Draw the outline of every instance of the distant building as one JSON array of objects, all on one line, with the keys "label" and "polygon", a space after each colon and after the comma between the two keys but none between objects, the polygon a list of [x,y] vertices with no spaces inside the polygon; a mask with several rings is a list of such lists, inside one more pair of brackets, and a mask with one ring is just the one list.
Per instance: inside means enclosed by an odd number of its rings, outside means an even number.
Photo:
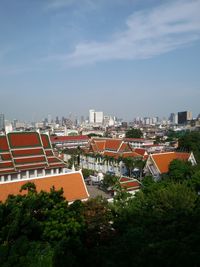
[{"label": "distant building", "polygon": [[182,112],[178,112],[178,124],[185,124],[188,122],[186,121],[192,120],[192,112],[188,111],[184,111]]},{"label": "distant building", "polygon": [[0,114],[0,131],[4,130],[5,128],[5,119],[4,114]]},{"label": "distant building", "polygon": [[89,123],[92,124],[103,124],[103,112],[101,111],[96,111],[92,109],[90,110],[89,111]]},{"label": "distant building", "polygon": [[169,119],[170,123],[174,125],[177,124],[178,124],[178,114],[174,113],[171,113],[169,117]]},{"label": "distant building", "polygon": [[77,147],[83,148],[87,146],[89,142],[89,137],[86,135],[82,135],[78,136],[52,136],[51,139],[51,143],[55,145],[58,148],[62,148],[62,149],[66,148],[70,149],[71,148],[79,148]]},{"label": "distant building", "polygon": [[98,124],[102,124],[103,122],[103,112],[101,111],[97,111],[99,112],[95,112],[95,123]]},{"label": "distant building", "polygon": [[95,121],[95,110],[91,109],[90,111],[89,109],[89,123],[93,124]]}]

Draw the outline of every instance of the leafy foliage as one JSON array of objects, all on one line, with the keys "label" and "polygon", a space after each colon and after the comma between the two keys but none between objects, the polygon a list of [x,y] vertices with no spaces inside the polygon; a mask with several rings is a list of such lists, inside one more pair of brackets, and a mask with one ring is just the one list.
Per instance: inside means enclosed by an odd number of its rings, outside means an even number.
[{"label": "leafy foliage", "polygon": [[141,138],[143,135],[142,131],[140,129],[136,129],[132,128],[126,132],[126,138]]},{"label": "leafy foliage", "polygon": [[[193,267],[199,266],[200,256],[200,197],[198,193],[200,189],[200,171],[184,162],[175,161],[171,164],[168,178],[156,182],[150,177],[144,177],[142,189],[133,198],[122,189],[111,204],[102,198],[91,199],[85,202],[77,201],[69,205],[63,196],[63,190],[56,190],[52,187],[50,192],[38,192],[33,184],[28,183],[21,189],[28,190],[26,195],[9,196],[5,203],[0,203],[0,266],[5,267],[21,266],[36,267],[94,266],[98,267],[103,266],[112,267],[121,266],[180,267],[184,266]],[[107,180],[115,183],[115,177],[111,176]]]},{"label": "leafy foliage", "polygon": [[200,162],[200,132],[187,132],[186,134],[179,139],[179,149],[182,150],[187,151],[191,151],[193,152],[196,159],[199,164]]}]

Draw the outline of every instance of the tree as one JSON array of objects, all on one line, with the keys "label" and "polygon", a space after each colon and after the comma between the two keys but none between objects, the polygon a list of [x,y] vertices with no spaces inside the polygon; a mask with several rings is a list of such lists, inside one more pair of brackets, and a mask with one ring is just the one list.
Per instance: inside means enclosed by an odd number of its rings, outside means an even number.
[{"label": "tree", "polygon": [[143,168],[144,166],[144,161],[141,160],[141,157],[126,157],[128,158],[123,158],[122,161],[125,165],[126,168],[128,172],[128,176],[132,176],[132,171],[133,173],[134,168],[138,168],[139,172],[139,176],[141,177]]},{"label": "tree", "polygon": [[143,135],[142,131],[140,129],[136,129],[132,128],[126,132],[126,138],[141,138]]},{"label": "tree", "polygon": [[113,187],[119,182],[119,178],[116,176],[108,174],[105,174],[104,176],[103,183],[102,185],[105,190],[107,190],[109,188]]},{"label": "tree", "polygon": [[192,166],[190,162],[177,159],[175,159],[170,163],[169,168],[168,176],[175,181],[179,182],[183,182],[186,179],[191,178],[192,175],[194,171]]},{"label": "tree", "polygon": [[179,138],[179,145],[178,149],[184,151],[193,152],[196,159],[199,164],[200,162],[200,132],[186,132],[185,135]]}]

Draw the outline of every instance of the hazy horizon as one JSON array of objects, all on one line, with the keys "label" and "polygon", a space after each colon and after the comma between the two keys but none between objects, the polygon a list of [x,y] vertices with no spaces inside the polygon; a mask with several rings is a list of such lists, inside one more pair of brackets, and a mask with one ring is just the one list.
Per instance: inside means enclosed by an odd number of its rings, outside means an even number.
[{"label": "hazy horizon", "polygon": [[89,109],[93,108],[98,111],[102,111],[107,115],[114,115],[125,120],[130,120],[135,117],[150,116],[168,117],[170,113],[187,110],[192,111],[194,118],[200,113],[200,73],[199,69],[200,51],[200,0],[170,0],[166,1],[156,0],[75,0],[48,0],[40,1],[22,0],[16,1],[2,0],[0,4],[0,113],[4,113],[6,118],[24,120],[40,120],[51,114],[53,118],[57,116],[68,116],[70,112],[77,116],[88,116]]}]

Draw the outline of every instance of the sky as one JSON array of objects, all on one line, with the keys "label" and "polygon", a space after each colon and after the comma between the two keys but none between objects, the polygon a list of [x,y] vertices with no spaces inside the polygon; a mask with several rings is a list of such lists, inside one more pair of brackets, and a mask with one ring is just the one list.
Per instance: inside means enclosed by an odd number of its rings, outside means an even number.
[{"label": "sky", "polygon": [[41,120],[49,114],[54,118],[58,116],[67,116],[71,113],[75,116],[88,116],[89,109],[103,111],[105,115],[113,115],[131,121],[134,117],[151,116],[167,117],[172,112],[188,110],[192,111],[195,118],[200,112],[200,0],[0,0],[0,113],[4,113],[6,118],[32,121]]}]

